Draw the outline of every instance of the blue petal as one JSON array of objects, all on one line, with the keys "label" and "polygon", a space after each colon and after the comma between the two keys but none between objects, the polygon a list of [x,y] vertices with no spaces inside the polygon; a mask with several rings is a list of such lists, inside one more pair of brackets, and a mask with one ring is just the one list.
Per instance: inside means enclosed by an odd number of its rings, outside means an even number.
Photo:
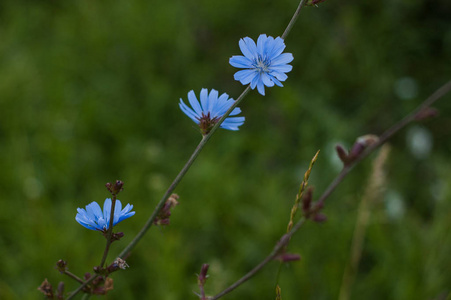
[{"label": "blue petal", "polygon": [[240,113],[241,113],[241,109],[239,107],[235,107],[237,108],[234,108],[230,114],[232,116],[236,115]]},{"label": "blue petal", "polygon": [[107,198],[104,203],[103,214],[104,224],[108,230],[110,217],[111,212],[111,208],[112,202],[110,198]]},{"label": "blue petal", "polygon": [[279,56],[283,51],[285,48],[286,47],[283,39],[279,37],[277,37],[273,42],[271,51],[268,52],[268,56],[272,58]]},{"label": "blue petal", "polygon": [[254,89],[261,80],[260,77],[261,76],[258,72],[257,75],[253,78],[252,79],[251,84],[251,88]]},{"label": "blue petal", "polygon": [[[87,205],[85,209],[77,208],[78,213],[75,218],[77,222],[86,228],[92,230],[98,230],[102,231],[109,228],[109,219],[111,211],[111,204],[112,202],[110,198],[107,198],[104,203],[104,208],[103,213],[97,202],[93,202]],[[123,211],[121,201],[116,200],[114,214],[113,225],[115,225],[119,222],[133,215],[136,212],[129,212],[133,207],[129,203]]]},{"label": "blue petal", "polygon": [[265,53],[265,49],[266,43],[268,39],[269,38],[265,35],[267,34],[262,34],[258,37],[257,42],[257,50],[260,55],[264,55]]},{"label": "blue petal", "polygon": [[280,87],[283,87],[282,83],[275,77],[271,75],[269,76],[271,76],[271,80],[277,85]]},{"label": "blue petal", "polygon": [[257,89],[260,94],[264,96],[265,95],[265,91],[263,82],[260,80],[257,84]]},{"label": "blue petal", "polygon": [[180,107],[183,112],[195,122],[197,123],[200,121],[196,118],[200,117],[201,116],[197,116],[194,111],[185,104],[181,98],[180,100],[181,102],[179,104]]},{"label": "blue petal", "polygon": [[292,61],[293,59],[293,55],[290,53],[284,53],[276,57],[271,60],[271,66],[274,66],[286,64]]},{"label": "blue petal", "polygon": [[251,60],[256,57],[257,57],[258,53],[257,54],[257,49],[256,45],[254,41],[248,37],[244,37],[246,38],[241,39],[239,43],[240,49],[244,55],[246,57]]},{"label": "blue petal", "polygon": [[274,86],[274,82],[272,82],[270,77],[269,77],[267,73],[262,73],[261,77],[263,84],[269,87],[270,87]]},{"label": "blue petal", "polygon": [[[212,104],[209,102],[208,93],[208,89],[202,88],[200,94],[200,98],[202,109],[202,111],[205,115],[209,110],[209,106]],[[203,115],[199,114],[198,116],[199,118]]]},{"label": "blue petal", "polygon": [[[212,89],[209,93],[207,89],[202,89],[200,97],[203,111],[206,116],[210,115],[210,120],[206,119],[205,122],[214,122],[216,118],[221,118],[230,108],[235,102],[235,100],[231,98],[225,93],[221,94],[218,98],[218,91]],[[225,129],[238,130],[238,126],[244,122],[244,117],[227,117],[220,127]],[[198,124],[200,123],[199,119],[195,112],[184,103],[181,98],[179,105],[182,111]],[[124,208],[119,215],[119,221],[123,218],[127,218],[133,215],[135,212],[127,212]],[[236,107],[232,110],[231,115],[236,115],[240,113],[242,109]],[[258,73],[254,70],[246,70],[254,75],[252,76],[258,78]],[[187,94],[192,100],[196,99],[193,90],[191,94]],[[193,104],[194,100],[189,102]],[[232,127],[228,126],[233,123]],[[226,125],[223,126],[224,122]]]},{"label": "blue petal", "polygon": [[209,101],[209,106],[207,111],[211,113],[211,115],[213,115],[217,112],[215,112],[215,107],[218,103],[218,91],[212,89],[208,97]]},{"label": "blue petal", "polygon": [[234,74],[234,78],[235,80],[239,80],[241,83],[245,85],[250,83],[253,79],[253,78],[258,77],[258,71],[254,69],[247,69],[245,70],[241,70],[237,72]]},{"label": "blue petal", "polygon": [[244,56],[233,56],[229,59],[229,63],[233,66],[239,68],[252,68],[252,61],[246,57]]},{"label": "blue petal", "polygon": [[288,77],[285,73],[277,72],[278,71],[275,71],[271,72],[271,74],[272,75],[277,78],[277,79],[281,81],[285,81]]},{"label": "blue petal", "polygon": [[199,117],[200,116],[202,115],[202,110],[200,105],[195,95],[193,90],[191,90],[188,94],[188,99],[191,106]]},{"label": "blue petal", "polygon": [[92,202],[86,206],[86,209],[87,215],[90,220],[93,220],[98,221],[96,220],[102,217],[102,212],[100,207],[98,203],[96,202]]},{"label": "blue petal", "polygon": [[286,73],[286,72],[290,72],[292,70],[292,66],[287,64],[285,64],[283,65],[271,66],[269,69],[272,71],[276,71]]}]

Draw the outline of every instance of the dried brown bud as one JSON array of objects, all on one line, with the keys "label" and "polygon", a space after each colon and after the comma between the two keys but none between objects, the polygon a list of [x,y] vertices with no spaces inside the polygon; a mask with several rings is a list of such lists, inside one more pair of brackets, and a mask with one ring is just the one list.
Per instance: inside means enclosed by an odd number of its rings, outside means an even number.
[{"label": "dried brown bud", "polygon": [[105,186],[106,186],[108,190],[111,194],[116,195],[120,193],[123,189],[123,187],[124,183],[122,181],[118,180],[115,180],[117,181],[113,184],[108,182]]},{"label": "dried brown bud", "polygon": [[42,292],[48,299],[53,299],[53,289],[52,285],[48,282],[47,277],[38,288],[38,290]]},{"label": "dried brown bud", "polygon": [[170,223],[171,209],[180,203],[177,200],[180,198],[177,194],[172,194],[166,201],[164,205],[158,214],[154,221],[155,226],[156,225],[169,225]]},{"label": "dried brown bud", "polygon": [[88,272],[87,271],[84,275],[84,280],[89,280],[91,278],[91,274]]},{"label": "dried brown bud", "polygon": [[60,273],[64,273],[67,269],[67,262],[61,259],[59,260],[58,260],[56,264],[56,268]]},{"label": "dried brown bud", "polygon": [[98,295],[106,295],[108,291],[113,290],[114,286],[113,283],[113,279],[108,277],[108,278],[105,279],[104,282],[103,286],[99,286],[94,289],[92,293]]}]

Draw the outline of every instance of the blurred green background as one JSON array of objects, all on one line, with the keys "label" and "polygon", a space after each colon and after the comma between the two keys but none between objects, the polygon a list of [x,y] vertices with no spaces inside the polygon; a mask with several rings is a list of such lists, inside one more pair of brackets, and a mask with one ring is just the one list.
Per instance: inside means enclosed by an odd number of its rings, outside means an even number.
[{"label": "blurred green background", "polygon": [[[81,276],[99,263],[105,242],[100,234],[85,229],[75,222],[76,209],[94,201],[103,202],[109,195],[103,184],[118,179],[125,181],[125,189],[120,195],[121,202],[133,204],[136,215],[116,227],[126,235],[121,242],[112,245],[111,261],[136,234],[201,138],[193,122],[179,110],[178,103],[192,89],[213,88],[237,98],[244,88],[232,78],[236,69],[227,64],[230,56],[240,54],[238,40],[246,35],[256,39],[260,33],[280,36],[299,3],[294,0],[264,1],[147,1],[139,0],[117,1],[15,1],[0,2],[0,202],[0,299],[44,299],[36,289],[46,277],[54,285],[64,279],[68,291],[78,285],[53,269],[57,259],[67,260],[71,271]],[[448,0],[326,1],[317,7],[306,7],[286,41],[286,51],[294,54],[293,69],[283,87],[269,88],[264,98],[254,90],[240,105],[247,120],[238,132],[220,130],[212,139],[177,189],[180,199],[167,228],[152,228],[128,259],[129,269],[113,274],[115,288],[105,299],[196,299],[196,276],[203,262],[211,265],[206,290],[211,295],[219,292],[264,259],[286,228],[291,207],[307,165],[318,148],[322,151],[309,179],[317,198],[341,169],[333,148],[338,141],[349,148],[357,137],[368,133],[379,134],[405,115],[451,77],[451,4]],[[436,104],[441,113],[437,119],[411,125],[390,141],[391,149],[386,165],[383,188],[375,194],[356,279],[350,290],[350,299],[434,299],[451,289],[451,154],[451,95]],[[282,267],[280,281],[283,299],[338,299],[344,271],[348,263],[358,207],[370,178],[372,156],[355,169],[325,204],[326,224],[307,223],[292,240],[288,251],[302,254],[302,260]],[[275,299],[274,287],[278,263],[272,262],[257,276],[223,299]]]}]

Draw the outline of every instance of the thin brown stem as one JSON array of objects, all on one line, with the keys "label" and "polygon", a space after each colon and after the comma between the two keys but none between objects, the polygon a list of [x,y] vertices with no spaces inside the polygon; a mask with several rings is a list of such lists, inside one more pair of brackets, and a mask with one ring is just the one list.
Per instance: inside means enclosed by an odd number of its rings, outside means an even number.
[{"label": "thin brown stem", "polygon": [[153,222],[166,201],[186,174],[206,144],[222,123],[235,108],[243,99],[247,94],[250,90],[250,86],[247,86],[246,88],[234,103],[215,125],[208,134],[204,136],[187,162],[171,184],[163,196],[158,203],[156,207],[153,212],[140,231],[135,237],[125,248],[117,257],[123,258],[131,251],[142,238],[150,227],[153,225]]},{"label": "thin brown stem", "polygon": [[301,10],[304,5],[306,0],[301,0],[293,16],[290,21],[281,37],[283,39],[285,39],[288,35],[292,28],[296,22],[300,14]]},{"label": "thin brown stem", "polygon": [[290,232],[284,235],[279,241],[276,245],[273,250],[266,258],[250,271],[245,275],[227,288],[221,292],[211,298],[211,300],[216,300],[229,293],[242,284],[251,278],[259,272],[262,268],[276,257],[289,241],[292,235],[299,230],[300,227],[304,224],[306,220],[305,218],[301,218],[293,227]]},{"label": "thin brown stem", "polygon": [[84,282],[83,280],[74,274],[69,271],[65,270],[64,272],[63,270],[63,274],[64,274],[77,281],[78,282],[83,284]]},{"label": "thin brown stem", "polygon": [[379,138],[377,142],[368,147],[368,149],[355,159],[352,164],[345,166],[321,196],[318,201],[321,202],[328,198],[335,189],[343,180],[352,169],[356,165],[384,143],[408,124],[413,121],[414,121],[417,114],[424,110],[424,109],[428,108],[438,100],[451,91],[451,79],[432,94],[422,103],[413,111],[397,123],[384,132]]},{"label": "thin brown stem", "polygon": [[87,280],[82,284],[67,297],[66,300],[70,300],[74,297],[90,283],[98,277],[98,275],[94,275],[89,279]]},{"label": "thin brown stem", "polygon": [[[391,127],[381,135],[378,142],[375,143],[364,152],[350,165],[345,166],[319,198],[317,202],[324,202],[332,193],[344,179],[354,166],[360,162],[395,134],[405,127],[406,125],[415,120],[415,116],[424,109],[429,107],[442,97],[451,91],[451,80],[441,87],[430,96],[416,109],[406,117]],[[301,218],[296,224],[290,232],[282,237],[283,242],[279,242],[271,253],[260,263],[253,269],[226,289],[211,298],[212,300],[216,300],[229,293],[255,275],[267,264],[276,257],[279,252],[289,240],[294,233],[305,223],[305,219]]]}]

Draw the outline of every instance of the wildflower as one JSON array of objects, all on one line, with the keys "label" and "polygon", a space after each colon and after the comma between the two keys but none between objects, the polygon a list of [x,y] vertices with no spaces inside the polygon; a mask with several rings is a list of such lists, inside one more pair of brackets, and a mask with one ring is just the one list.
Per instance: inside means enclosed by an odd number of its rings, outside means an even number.
[{"label": "wildflower", "polygon": [[[108,230],[110,221],[111,209],[112,202],[110,198],[107,198],[104,203],[103,213],[98,203],[94,201],[86,206],[86,209],[78,208],[77,209],[78,212],[75,218],[77,222],[88,229],[95,230],[103,231]],[[127,204],[123,210],[120,200],[116,200],[114,214],[113,222],[113,226],[122,221],[134,215],[136,212],[132,211],[133,205]]]},{"label": "wildflower", "polygon": [[[207,89],[202,89],[200,93],[200,103],[197,99],[193,89],[188,94],[188,99],[192,109],[184,103],[181,98],[179,105],[182,111],[196,123],[200,128],[203,135],[207,135],[214,126],[233,104],[234,100],[225,93],[218,97],[218,91],[212,89],[209,94]],[[227,117],[220,126],[221,128],[229,130],[239,130],[238,127],[244,123],[245,117]],[[232,111],[230,115],[234,116],[241,112],[240,108],[236,107]]]},{"label": "wildflower", "polygon": [[252,89],[257,88],[260,94],[265,95],[265,91],[264,86],[271,87],[275,84],[282,87],[281,81],[285,81],[288,76],[284,74],[292,70],[292,66],[287,64],[293,60],[293,55],[290,53],[282,53],[286,46],[283,39],[279,37],[275,38],[261,34],[257,41],[257,45],[250,37],[245,37],[238,42],[241,50],[244,55],[232,56],[229,61],[232,66],[246,69],[238,71],[234,75],[234,79],[239,81],[244,85],[250,84]]}]

